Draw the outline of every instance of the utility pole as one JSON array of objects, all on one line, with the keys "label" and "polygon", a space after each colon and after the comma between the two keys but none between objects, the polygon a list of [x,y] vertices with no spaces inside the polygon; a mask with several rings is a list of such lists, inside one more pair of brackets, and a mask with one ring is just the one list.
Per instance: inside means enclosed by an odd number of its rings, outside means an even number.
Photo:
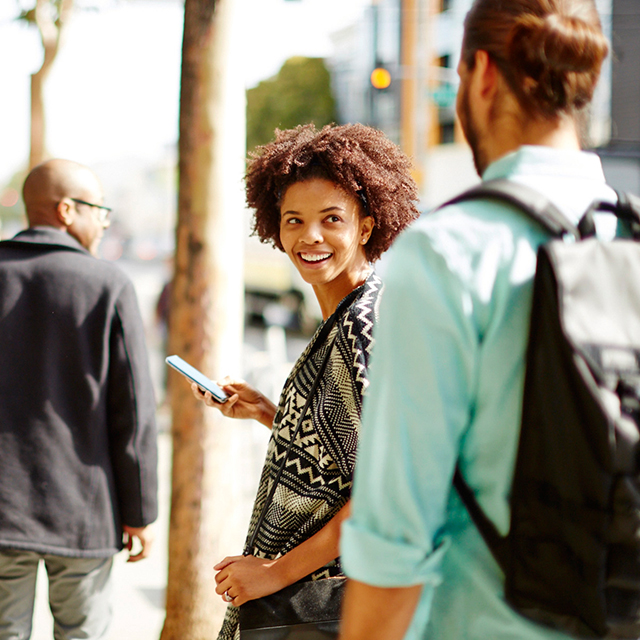
[{"label": "utility pole", "polygon": [[[379,0],[372,0],[371,10],[372,32],[373,69],[380,68],[379,43],[379,9],[378,4]],[[377,105],[377,90],[370,81],[368,86],[369,96],[369,123],[375,127],[379,127]]]},{"label": "utility pole", "polygon": [[419,67],[418,63],[419,19],[419,0],[401,0],[401,66],[402,70],[401,101],[400,144],[405,153],[417,161],[419,148],[416,136],[418,112],[418,91],[420,86],[418,74]]}]

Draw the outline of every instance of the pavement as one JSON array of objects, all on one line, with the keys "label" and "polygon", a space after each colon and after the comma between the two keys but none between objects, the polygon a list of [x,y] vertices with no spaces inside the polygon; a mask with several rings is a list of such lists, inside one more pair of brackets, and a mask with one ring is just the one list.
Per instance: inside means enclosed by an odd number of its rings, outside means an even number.
[{"label": "pavement", "polygon": [[[171,451],[170,433],[164,432],[159,435],[159,493],[160,497],[159,518],[156,524],[156,541],[151,557],[136,563],[126,563],[127,553],[122,552],[116,556],[113,572],[113,592],[112,597],[113,619],[107,640],[158,640],[164,621],[165,614],[164,605],[167,570],[167,538],[169,515]],[[32,640],[53,640],[53,620],[48,606],[46,573],[41,565],[36,588],[36,604],[34,614]]]},{"label": "pavement", "polygon": [[[155,524],[156,540],[150,557],[135,563],[127,563],[128,552],[122,551],[114,558],[112,601],[113,620],[106,640],[159,640],[165,617],[165,593],[167,581],[168,551],[168,533],[170,510],[171,482],[171,436],[169,426],[170,419],[165,408],[159,411],[158,420],[160,431],[158,439],[159,457],[159,516]],[[261,424],[239,420],[234,429],[237,435],[235,446],[240,442],[243,451],[242,468],[238,475],[242,480],[240,488],[240,503],[236,507],[236,530],[242,532],[237,538],[237,548],[228,548],[228,556],[241,553],[245,532],[247,528],[270,433]],[[41,565],[37,581],[32,640],[53,640],[53,621],[48,605],[46,573]],[[191,392],[185,383],[185,392]]]}]

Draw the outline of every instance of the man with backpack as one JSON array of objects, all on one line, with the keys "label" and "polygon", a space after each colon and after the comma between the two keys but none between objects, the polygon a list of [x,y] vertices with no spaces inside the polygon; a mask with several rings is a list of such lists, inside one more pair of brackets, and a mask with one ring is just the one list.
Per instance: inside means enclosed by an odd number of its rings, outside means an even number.
[{"label": "man with backpack", "polygon": [[[465,22],[457,111],[485,190],[465,195],[421,219],[400,238],[390,254],[366,400],[350,518],[342,525],[342,563],[350,579],[341,629],[341,640],[412,638],[459,640],[536,640],[575,637],[640,638],[637,457],[640,379],[640,313],[636,283],[640,278],[638,242],[611,241],[615,235],[637,233],[639,219],[630,203],[606,185],[599,157],[581,150],[580,132],[608,47],[593,0],[475,0]],[[595,200],[596,214],[582,217]],[[611,273],[610,283],[597,280]],[[603,294],[595,303],[591,291]]]}]

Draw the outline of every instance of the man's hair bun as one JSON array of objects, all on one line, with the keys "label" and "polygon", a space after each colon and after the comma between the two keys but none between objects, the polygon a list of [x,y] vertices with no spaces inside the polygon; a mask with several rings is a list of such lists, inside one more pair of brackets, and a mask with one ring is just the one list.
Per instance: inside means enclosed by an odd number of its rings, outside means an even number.
[{"label": "man's hair bun", "polygon": [[576,17],[552,13],[542,17],[530,14],[520,16],[516,21],[507,40],[507,61],[514,90],[519,96],[523,105],[528,105],[534,110],[548,116],[561,112],[571,112],[582,109],[591,101],[602,63],[608,52],[608,44],[601,30]]},{"label": "man's hair bun", "polygon": [[574,115],[590,102],[609,46],[601,28],[600,20],[594,0],[475,0],[466,18],[462,58],[470,69],[475,63],[475,51],[485,50],[496,64],[524,110],[533,116],[554,117],[563,112]]}]

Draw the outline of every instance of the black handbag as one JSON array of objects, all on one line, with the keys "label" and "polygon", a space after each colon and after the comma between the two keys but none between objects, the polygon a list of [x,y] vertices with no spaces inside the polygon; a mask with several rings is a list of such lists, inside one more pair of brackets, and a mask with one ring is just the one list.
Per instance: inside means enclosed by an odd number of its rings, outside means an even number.
[{"label": "black handbag", "polygon": [[240,640],[327,640],[338,636],[342,599],[346,579],[338,577],[295,583],[273,594],[246,603],[240,606]]},{"label": "black handbag", "polygon": [[[338,577],[308,581],[300,581],[270,595],[254,600],[249,601],[239,607],[240,627],[240,640],[326,640],[332,638],[337,638],[342,600],[346,579]],[[287,451],[262,509],[252,536],[246,547],[245,555],[249,554],[272,499],[290,453],[324,371],[335,342],[335,336],[321,365],[300,415],[294,432],[290,439]]]}]

